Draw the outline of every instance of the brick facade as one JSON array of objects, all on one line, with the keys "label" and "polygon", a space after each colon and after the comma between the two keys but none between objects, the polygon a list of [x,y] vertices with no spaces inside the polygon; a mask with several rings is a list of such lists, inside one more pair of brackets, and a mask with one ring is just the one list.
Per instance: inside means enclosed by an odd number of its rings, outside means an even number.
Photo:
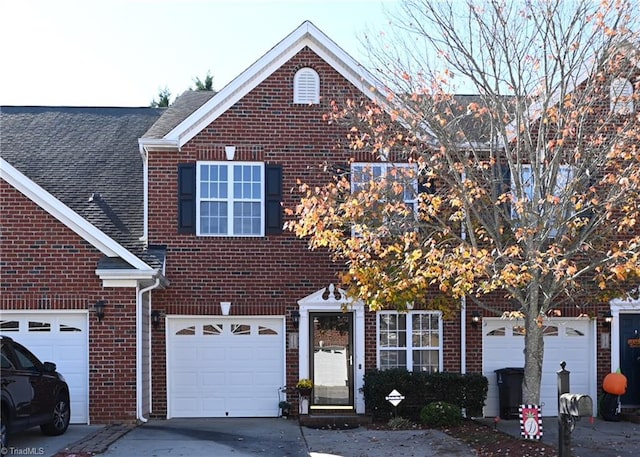
[{"label": "brick facade", "polygon": [[[101,253],[75,233],[5,182],[0,180],[0,230],[2,234],[2,255],[0,277],[0,310],[89,310],[89,418],[92,423],[134,422],[136,418],[136,364],[135,289],[125,288],[103,288],[100,280],[94,272]],[[107,304],[103,321],[99,323],[92,310],[93,304],[98,300],[105,300]]]},{"label": "brick facade", "polygon": [[[324,163],[343,166],[351,160],[370,161],[364,152],[355,153],[344,143],[349,127],[335,123],[328,124],[325,117],[332,103],[362,97],[361,91],[309,48],[305,47],[177,150],[153,149],[148,154],[148,245],[166,247],[166,276],[169,286],[151,292],[152,309],[166,315],[201,316],[221,316],[220,301],[232,302],[232,316],[286,316],[286,333],[297,332],[290,316],[301,299],[332,283],[337,284],[342,265],[333,262],[327,252],[309,250],[306,242],[287,232],[259,237],[217,237],[178,233],[178,165],[201,161],[225,161],[225,145],[236,145],[235,162],[247,161],[281,165],[283,172],[283,207],[292,209],[299,201],[298,180],[313,185],[323,185],[332,177],[319,166]],[[89,316],[89,415],[91,423],[132,422],[136,420],[136,289],[132,287],[104,287],[95,270],[103,254],[82,238],[24,196],[4,181],[0,181],[2,252],[0,279],[0,310],[87,309]],[[461,311],[456,310],[443,318],[443,369],[452,372],[482,373],[482,328],[471,324],[471,313],[477,311],[484,317],[497,317],[504,311],[514,311],[508,301],[496,293],[491,296],[492,315],[469,301],[465,315],[466,366],[462,367]],[[167,353],[165,328],[151,330],[151,371],[152,417],[167,417]],[[304,67],[312,67],[320,76],[320,105],[293,104],[293,81],[296,71]],[[597,386],[611,369],[611,349],[601,347],[601,340],[610,332],[601,315],[610,308],[609,302],[595,300],[590,305],[590,317],[597,320]],[[376,313],[365,310],[364,362],[367,369],[377,367]],[[293,388],[300,376],[299,352],[288,340],[285,351],[286,385]],[[91,310],[96,300],[107,300],[105,319],[99,323]],[[580,311],[572,304],[558,309],[562,317],[576,316]],[[416,309],[429,309],[427,304],[416,304]]]}]

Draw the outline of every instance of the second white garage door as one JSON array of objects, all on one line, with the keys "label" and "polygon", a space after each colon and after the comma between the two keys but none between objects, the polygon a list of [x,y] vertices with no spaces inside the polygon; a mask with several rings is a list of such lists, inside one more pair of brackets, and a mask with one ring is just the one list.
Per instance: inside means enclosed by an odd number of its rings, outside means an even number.
[{"label": "second white garage door", "polygon": [[[570,392],[590,395],[596,408],[596,347],[594,339],[595,330],[594,322],[589,319],[567,318],[552,318],[544,320],[544,350],[543,371],[541,387],[542,416],[557,416],[557,373],[563,360],[567,362],[566,368],[570,373]],[[485,416],[492,417],[499,416],[499,392],[495,370],[511,367],[524,368],[524,344],[523,321],[492,318],[484,318],[483,323],[483,374],[489,379],[489,389],[484,412]]]},{"label": "second white garage door", "polygon": [[167,371],[168,417],[276,417],[279,413],[279,389],[285,385],[285,346],[283,318],[275,317],[237,317],[167,316]]}]

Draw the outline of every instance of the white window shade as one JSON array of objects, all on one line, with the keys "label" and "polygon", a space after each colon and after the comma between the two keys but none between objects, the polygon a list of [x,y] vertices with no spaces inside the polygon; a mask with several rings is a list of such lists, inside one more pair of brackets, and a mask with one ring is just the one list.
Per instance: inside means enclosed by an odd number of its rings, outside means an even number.
[{"label": "white window shade", "polygon": [[294,75],[294,103],[299,104],[319,104],[320,99],[319,92],[320,81],[318,73],[314,70],[310,68],[302,68]]}]

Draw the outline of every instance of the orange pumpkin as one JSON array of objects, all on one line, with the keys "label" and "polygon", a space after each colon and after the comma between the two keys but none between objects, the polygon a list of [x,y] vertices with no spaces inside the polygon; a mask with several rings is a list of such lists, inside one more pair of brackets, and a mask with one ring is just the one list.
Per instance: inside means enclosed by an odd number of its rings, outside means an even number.
[{"label": "orange pumpkin", "polygon": [[603,383],[603,390],[608,393],[614,395],[622,395],[626,392],[627,386],[627,378],[620,371],[615,373],[611,373],[605,376]]}]

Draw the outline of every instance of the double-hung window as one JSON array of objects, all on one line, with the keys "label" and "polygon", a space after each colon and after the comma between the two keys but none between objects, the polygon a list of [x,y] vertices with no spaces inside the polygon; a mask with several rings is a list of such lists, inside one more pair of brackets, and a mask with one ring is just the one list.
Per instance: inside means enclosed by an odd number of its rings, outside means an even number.
[{"label": "double-hung window", "polygon": [[265,213],[264,192],[265,172],[263,163],[251,162],[234,163],[224,162],[199,162],[197,166],[197,207],[197,233],[201,235],[222,236],[264,236],[264,223]]},{"label": "double-hung window", "polygon": [[402,193],[401,197],[404,202],[414,208],[416,204],[417,200],[418,187],[417,182],[417,168],[415,165],[406,163],[388,163],[355,163],[351,165],[351,187],[353,194],[366,189],[370,181],[378,181],[385,179],[390,183],[402,186]]},{"label": "double-hung window", "polygon": [[392,311],[382,311],[377,314],[378,322],[378,367],[382,370],[394,368],[403,368],[409,371],[434,373],[442,370],[443,363],[442,342],[442,320],[440,311],[414,311],[403,313]]},{"label": "double-hung window", "polygon": [[[569,165],[561,165],[557,173],[552,196],[561,197],[573,177],[574,171],[573,167]],[[529,201],[533,201],[535,188],[535,177],[533,167],[528,164],[521,166],[521,174],[522,192],[525,198]],[[517,219],[517,213],[515,208],[512,208],[512,217]],[[516,189],[516,184],[512,180],[512,189]],[[546,194],[541,197],[546,199]]]},{"label": "double-hung window", "polygon": [[[416,168],[415,164],[401,163],[388,163],[355,163],[351,165],[351,191],[355,194],[361,191],[366,191],[370,189],[370,183],[379,184],[384,180],[386,184],[385,189],[376,189],[383,192],[380,202],[381,208],[384,213],[384,225],[393,231],[401,232],[416,227],[414,222],[417,209],[417,201],[418,189]],[[403,202],[408,211],[398,211],[391,213],[382,208],[386,202],[394,201]],[[411,220],[407,220],[407,215],[401,213],[409,213]]]}]

